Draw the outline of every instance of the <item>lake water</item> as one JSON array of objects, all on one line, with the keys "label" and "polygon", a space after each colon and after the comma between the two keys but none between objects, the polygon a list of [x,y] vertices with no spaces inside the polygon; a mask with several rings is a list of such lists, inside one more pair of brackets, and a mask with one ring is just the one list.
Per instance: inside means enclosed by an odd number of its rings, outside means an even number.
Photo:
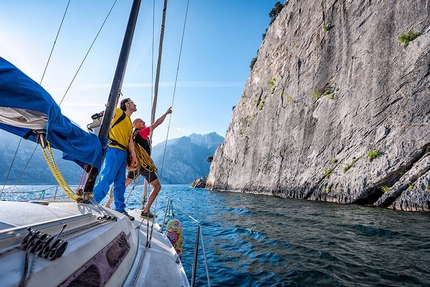
[{"label": "lake water", "polygon": [[[211,286],[430,286],[430,213],[413,213],[353,205],[345,205],[235,193],[216,192],[203,189],[193,189],[185,185],[164,185],[158,199],[157,206],[158,221],[162,220],[167,196],[173,200],[173,208],[175,215],[182,223],[184,248],[182,261],[190,281],[197,228],[197,223],[190,218],[191,216],[200,222],[204,241]],[[201,246],[198,259],[196,286],[207,286],[206,271]],[[143,186],[137,186],[128,200],[128,207],[138,209]],[[43,188],[39,186],[31,187],[18,187],[27,191],[34,190],[33,195],[38,195]],[[52,195],[53,189],[48,189],[45,196]],[[4,191],[0,199],[5,197]]]}]

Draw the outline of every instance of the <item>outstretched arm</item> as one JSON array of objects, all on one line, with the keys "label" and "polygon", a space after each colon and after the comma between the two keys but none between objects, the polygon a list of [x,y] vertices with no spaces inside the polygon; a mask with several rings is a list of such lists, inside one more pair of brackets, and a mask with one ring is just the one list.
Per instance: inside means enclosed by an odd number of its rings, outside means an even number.
[{"label": "outstretched arm", "polygon": [[170,106],[169,109],[159,118],[152,124],[150,128],[151,130],[152,131],[161,124],[163,123],[167,115],[172,113],[172,110]]}]

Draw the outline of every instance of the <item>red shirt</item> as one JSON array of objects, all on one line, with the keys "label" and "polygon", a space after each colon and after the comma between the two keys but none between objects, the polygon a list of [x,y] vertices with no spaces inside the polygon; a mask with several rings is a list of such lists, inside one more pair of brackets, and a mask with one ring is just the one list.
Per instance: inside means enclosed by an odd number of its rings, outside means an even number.
[{"label": "red shirt", "polygon": [[144,128],[139,131],[140,135],[144,140],[148,140],[148,137],[150,133],[150,127],[146,127]]},{"label": "red shirt", "polygon": [[136,142],[146,150],[149,155],[151,154],[151,147],[149,139],[150,129],[150,127],[146,127],[138,131],[137,137],[136,135],[134,138],[135,143]]}]

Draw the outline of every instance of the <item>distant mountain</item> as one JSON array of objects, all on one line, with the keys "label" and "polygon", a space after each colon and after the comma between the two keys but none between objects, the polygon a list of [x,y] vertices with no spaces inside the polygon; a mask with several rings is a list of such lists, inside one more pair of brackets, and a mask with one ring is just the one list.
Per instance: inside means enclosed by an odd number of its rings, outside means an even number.
[{"label": "distant mountain", "polygon": [[[168,140],[165,153],[165,142],[159,144],[153,147],[152,156],[161,176],[161,182],[167,184],[173,184],[192,183],[195,178],[204,177],[209,173],[210,164],[207,160],[207,158],[214,155],[216,149],[222,142],[224,138],[215,133],[210,133],[205,135],[193,134],[189,136]],[[20,143],[20,138],[0,129],[0,184],[12,185],[19,184],[57,184],[57,183],[46,162],[40,147],[33,142],[22,139]],[[54,158],[67,183],[71,185],[78,184],[83,170],[76,163],[62,159],[62,152],[53,149]]]},{"label": "distant mountain", "polygon": [[205,135],[193,134],[189,136],[176,139],[172,139],[168,141],[166,146],[164,142],[153,147],[152,153],[152,157],[156,166],[158,167],[162,183],[171,184],[175,184],[192,183],[194,179],[205,176],[209,173],[210,163],[207,161],[208,157],[213,156],[218,146],[223,142],[224,138],[214,132]]},{"label": "distant mountain", "polygon": [[193,144],[211,149],[215,148],[214,152],[215,151],[217,147],[221,144],[224,139],[224,138],[214,132],[205,135],[195,134],[193,133],[192,135],[188,136]]},{"label": "distant mountain", "polygon": [[[0,183],[8,185],[23,184],[58,184],[51,172],[42,152],[41,147],[31,141],[23,139],[20,141],[19,137],[6,132],[0,129]],[[79,184],[79,181],[82,174],[82,168],[74,162],[62,159],[62,152],[56,149],[52,149],[55,161],[64,178],[68,184],[73,185]]]}]

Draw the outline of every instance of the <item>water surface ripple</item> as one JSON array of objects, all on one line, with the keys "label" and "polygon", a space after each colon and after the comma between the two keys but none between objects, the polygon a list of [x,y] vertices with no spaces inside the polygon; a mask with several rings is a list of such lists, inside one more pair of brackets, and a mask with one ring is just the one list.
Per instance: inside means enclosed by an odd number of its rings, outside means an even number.
[{"label": "water surface ripple", "polygon": [[[160,221],[164,211],[167,195],[172,199],[175,216],[182,221],[183,229],[184,255],[182,262],[189,278],[191,280],[194,246],[196,238],[197,224],[181,211],[185,211],[200,222],[205,244],[206,256],[208,261],[211,286],[430,286],[430,226],[428,213],[404,212],[354,205],[347,205],[235,193],[229,193],[190,188],[186,185],[164,185],[157,203]],[[201,247],[197,269],[196,286],[207,286],[206,272]],[[129,207],[138,207],[141,190],[137,187],[129,200]]]},{"label": "water surface ripple", "polygon": [[[412,213],[369,207],[290,199],[283,199],[265,196],[211,191],[171,185],[165,188],[165,194],[170,196],[182,209],[187,210],[195,218],[201,221],[212,286],[430,286],[430,232],[429,226],[430,213]],[[183,221],[184,227],[185,256],[183,260],[187,273],[191,275],[191,269],[186,265],[191,264],[196,230],[186,231],[187,219],[178,213],[177,216]],[[197,286],[207,286],[202,256],[198,266]]]}]

